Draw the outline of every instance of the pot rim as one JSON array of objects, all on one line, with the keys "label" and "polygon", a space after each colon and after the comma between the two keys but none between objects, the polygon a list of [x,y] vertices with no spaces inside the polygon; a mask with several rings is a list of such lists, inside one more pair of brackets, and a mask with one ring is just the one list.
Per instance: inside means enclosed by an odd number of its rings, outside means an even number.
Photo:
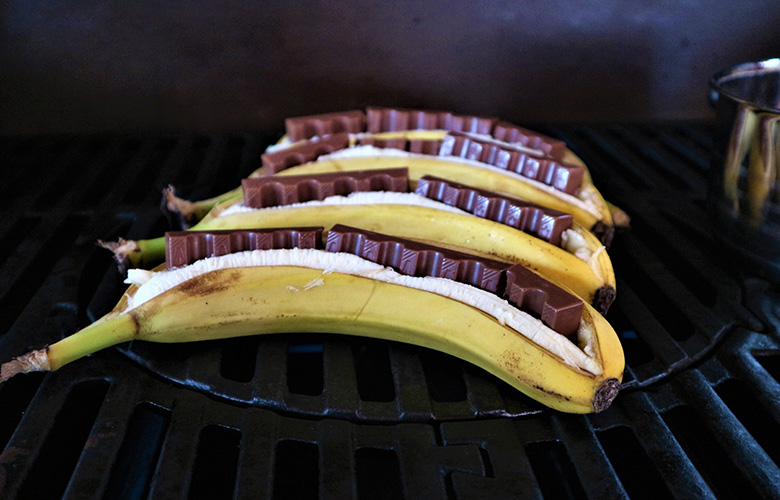
[{"label": "pot rim", "polygon": [[780,73],[780,58],[772,58],[761,61],[742,63],[722,70],[714,74],[710,80],[710,86],[716,95],[710,96],[716,101],[718,95],[723,95],[739,103],[758,109],[774,113],[780,113],[780,105],[774,107],[760,104],[740,96],[723,88],[722,84],[726,82],[741,78],[771,73]]}]

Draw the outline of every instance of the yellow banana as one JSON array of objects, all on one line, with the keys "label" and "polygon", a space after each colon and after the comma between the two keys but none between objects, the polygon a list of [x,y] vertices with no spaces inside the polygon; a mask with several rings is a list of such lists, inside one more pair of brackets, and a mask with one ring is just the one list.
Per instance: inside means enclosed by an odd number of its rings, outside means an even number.
[{"label": "yellow banana", "polygon": [[[156,291],[144,294],[155,278],[163,282],[172,275],[145,271],[147,282],[131,286],[114,311],[86,328],[43,349],[29,353],[2,365],[0,382],[22,372],[53,370],[103,348],[133,340],[157,342],[184,342],[271,333],[317,332],[369,336],[432,348],[473,363],[547,406],[564,412],[589,413],[606,409],[618,391],[624,366],[623,352],[616,334],[603,317],[586,304],[575,343],[553,332],[549,333],[541,322],[514,308],[498,321],[491,305],[480,304],[482,290],[456,283],[477,295],[475,302],[456,300],[442,290],[452,287],[451,280],[402,276],[350,254],[330,253],[331,264],[316,266],[296,260],[302,255],[316,257],[326,251],[280,251],[280,262],[292,257],[293,265],[275,265],[273,256],[265,264],[218,267],[188,277],[189,267],[180,269],[186,276]],[[366,263],[358,270],[354,258]]]},{"label": "yellow banana", "polygon": [[[596,233],[602,240],[609,244],[614,226],[610,207],[595,186],[585,164],[568,149],[563,156],[563,160],[583,167],[585,171],[582,185],[576,195],[564,193],[542,183],[528,179],[518,174],[482,163],[453,157],[406,153],[397,150],[365,147],[356,147],[356,136],[352,136],[349,148],[320,157],[316,160],[284,169],[273,175],[297,175],[332,172],[407,167],[413,186],[423,175],[432,175],[478,188],[503,193],[551,208],[572,214],[577,222]],[[241,187],[216,197],[198,202],[190,202],[176,197],[170,187],[165,193],[166,205],[170,211],[179,213],[187,226],[199,221],[217,204],[241,196]],[[360,138],[424,140],[442,139],[447,131],[405,131],[379,134],[360,134]],[[251,178],[272,174],[264,166],[252,173]],[[293,146],[298,143],[283,146]]]},{"label": "yellow banana", "polygon": [[[191,229],[196,230],[267,228],[276,227],[322,226],[327,229],[338,223],[396,236],[430,242],[437,245],[457,248],[500,260],[522,264],[550,280],[564,285],[599,311],[605,313],[615,297],[616,281],[611,261],[604,247],[593,234],[577,224],[565,233],[565,243],[563,249],[506,225],[452,209],[445,205],[408,193],[367,192],[354,194],[347,198],[333,197],[338,201],[359,200],[349,204],[329,204],[325,202],[310,202],[304,204],[222,214],[239,204],[241,200],[230,200],[214,208],[209,215]],[[147,240],[125,241],[107,245],[115,254],[119,262],[134,267],[149,267],[165,257],[165,238],[161,237]],[[431,205],[410,204],[422,201]]]}]

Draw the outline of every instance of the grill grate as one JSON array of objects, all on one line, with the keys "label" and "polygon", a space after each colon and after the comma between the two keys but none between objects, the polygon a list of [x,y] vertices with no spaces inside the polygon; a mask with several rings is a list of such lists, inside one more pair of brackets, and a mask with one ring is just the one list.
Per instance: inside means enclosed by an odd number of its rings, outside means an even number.
[{"label": "grill grate", "polygon": [[[587,163],[604,194],[632,215],[632,230],[618,234],[612,252],[620,292],[609,317],[624,342],[628,365],[624,390],[609,410],[594,416],[561,415],[542,408],[476,368],[439,353],[399,344],[348,337],[278,335],[180,346],[132,344],[98,353],[52,374],[17,377],[0,387],[0,498],[48,498],[507,498],[520,491],[535,498],[780,498],[780,448],[775,437],[780,421],[780,300],[777,290],[762,280],[737,274],[726,258],[713,252],[704,206],[710,126],[700,124],[552,127],[546,132],[564,138]],[[254,169],[269,136],[223,135],[6,137],[0,141],[5,177],[0,190],[0,240],[0,356],[5,359],[68,335],[113,304],[123,288],[108,254],[94,246],[94,240],[157,235],[168,226],[157,208],[160,190],[171,182],[184,197],[205,198],[227,190]]]}]

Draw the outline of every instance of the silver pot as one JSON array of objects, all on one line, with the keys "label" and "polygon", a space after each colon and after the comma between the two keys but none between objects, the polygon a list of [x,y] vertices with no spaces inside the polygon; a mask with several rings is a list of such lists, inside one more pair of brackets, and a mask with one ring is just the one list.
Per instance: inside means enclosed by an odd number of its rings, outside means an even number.
[{"label": "silver pot", "polygon": [[721,243],[747,264],[746,271],[780,282],[780,202],[778,121],[780,121],[780,58],[742,64],[717,73],[710,81],[711,99],[716,111],[717,125],[714,139],[711,178],[708,197],[715,233]]}]

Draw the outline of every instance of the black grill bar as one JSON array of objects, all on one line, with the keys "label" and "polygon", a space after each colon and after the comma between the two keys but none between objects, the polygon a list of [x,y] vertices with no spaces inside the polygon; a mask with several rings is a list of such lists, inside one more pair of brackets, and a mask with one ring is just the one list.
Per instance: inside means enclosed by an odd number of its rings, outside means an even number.
[{"label": "black grill bar", "polygon": [[[618,299],[608,317],[624,343],[628,362],[624,389],[610,409],[592,416],[562,415],[543,408],[477,368],[423,348],[346,336],[280,335],[187,345],[129,344],[90,356],[52,374],[17,377],[0,387],[0,498],[284,498],[429,498],[433,499],[506,498],[521,492],[531,498],[724,498],[734,496],[780,498],[780,448],[775,437],[780,424],[780,294],[770,283],[741,274],[714,250],[704,206],[710,125],[684,124],[551,127],[546,132],[564,138],[588,165],[601,192],[632,216],[633,228],[619,232],[610,251],[618,276]],[[259,155],[274,138],[247,134],[219,135],[171,134],[26,137],[1,138],[0,152],[6,173],[0,189],[0,238],[0,356],[4,360],[72,333],[112,306],[124,288],[108,254],[93,243],[98,239],[155,237],[170,226],[158,207],[161,189],[172,183],[184,197],[206,198],[231,188],[259,165]],[[61,463],[51,459],[61,447],[66,457]]]}]

